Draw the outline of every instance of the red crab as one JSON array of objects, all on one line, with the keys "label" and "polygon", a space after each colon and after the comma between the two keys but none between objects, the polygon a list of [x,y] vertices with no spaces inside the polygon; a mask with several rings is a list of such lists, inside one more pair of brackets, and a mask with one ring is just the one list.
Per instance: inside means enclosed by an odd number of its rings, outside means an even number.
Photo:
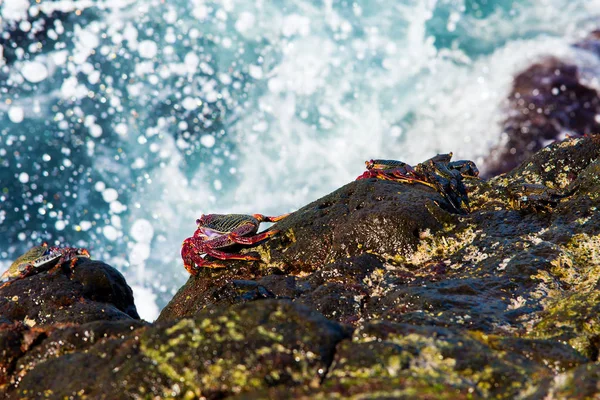
[{"label": "red crab", "polygon": [[435,186],[429,182],[425,180],[425,178],[416,172],[414,168],[408,164],[397,160],[370,160],[365,162],[367,170],[355,180],[374,178],[406,183],[420,183],[435,188]]},{"label": "red crab", "polygon": [[261,222],[277,222],[289,215],[287,214],[275,217],[270,217],[259,214],[248,215],[240,214],[206,214],[196,221],[198,227],[193,236],[184,240],[181,251],[181,255],[186,269],[191,275],[196,275],[201,267],[218,268],[225,267],[222,263],[204,259],[204,254],[222,260],[259,260],[259,256],[248,254],[227,253],[216,249],[232,246],[236,244],[249,245],[255,244],[278,233],[276,229],[257,234]]},{"label": "red crab", "polygon": [[366,161],[367,170],[361,175],[356,180],[373,178],[411,184],[419,183],[433,188],[446,198],[454,211],[461,214],[469,211],[468,198],[465,186],[462,181],[464,177],[475,178],[480,174],[473,161],[464,160],[451,162],[452,153],[448,154],[439,154],[413,167],[401,161],[393,160],[374,160]]}]

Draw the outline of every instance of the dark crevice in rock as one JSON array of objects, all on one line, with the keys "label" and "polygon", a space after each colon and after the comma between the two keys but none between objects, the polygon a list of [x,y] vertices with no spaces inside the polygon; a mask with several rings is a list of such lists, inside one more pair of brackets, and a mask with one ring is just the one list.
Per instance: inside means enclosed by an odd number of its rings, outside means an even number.
[{"label": "dark crevice in rock", "polygon": [[590,338],[590,345],[591,349],[589,359],[590,357],[590,361],[595,362],[599,361],[600,349],[600,335],[595,335]]}]

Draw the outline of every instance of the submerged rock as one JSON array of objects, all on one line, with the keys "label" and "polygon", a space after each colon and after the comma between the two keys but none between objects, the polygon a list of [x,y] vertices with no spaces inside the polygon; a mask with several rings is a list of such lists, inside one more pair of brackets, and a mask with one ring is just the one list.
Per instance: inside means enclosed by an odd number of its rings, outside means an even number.
[{"label": "submerged rock", "polygon": [[[55,320],[39,320],[39,311],[22,313],[41,322],[33,328],[19,321],[13,309],[0,326],[0,343],[4,345],[0,370],[0,388],[11,398],[80,396],[114,398],[333,398],[337,397],[420,398],[582,398],[600,395],[598,383],[600,266],[600,135],[566,140],[544,148],[509,173],[489,180],[465,179],[472,211],[464,216],[452,212],[444,197],[428,186],[369,179],[351,183],[299,210],[274,226],[281,233],[256,248],[235,250],[259,252],[262,261],[230,261],[224,269],[205,268],[187,281],[152,326],[132,319],[121,292],[86,293],[88,301],[105,302],[127,318],[102,318],[94,311],[80,320],[69,320],[57,304],[51,305]],[[75,285],[77,280],[40,273],[0,290],[0,300],[7,302],[7,290],[34,293],[55,281]],[[84,273],[83,260],[74,271]]]}]

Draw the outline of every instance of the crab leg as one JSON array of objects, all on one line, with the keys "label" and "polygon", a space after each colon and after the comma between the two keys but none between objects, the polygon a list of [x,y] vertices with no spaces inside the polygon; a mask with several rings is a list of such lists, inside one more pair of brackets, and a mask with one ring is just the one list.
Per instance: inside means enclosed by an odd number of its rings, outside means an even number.
[{"label": "crab leg", "polygon": [[247,254],[227,253],[218,250],[212,249],[206,249],[206,254],[221,260],[260,260],[260,257]]},{"label": "crab leg", "polygon": [[[200,251],[193,238],[189,238],[184,241],[182,248],[182,257],[184,262],[184,266],[190,274],[195,275],[200,267],[217,268],[224,268],[224,265],[214,261],[208,261],[201,257],[201,254],[206,254],[222,260],[246,260],[250,261],[255,260],[260,260],[258,256],[226,253],[215,249],[215,247],[226,247],[227,243],[231,243],[227,236],[228,235],[203,243]],[[205,247],[205,243],[212,242],[213,246],[209,246]]]},{"label": "crab leg", "polygon": [[[278,233],[276,229],[251,236],[247,236],[256,232],[257,226],[251,223],[247,223],[240,226],[231,232],[222,236],[206,241],[202,241],[201,246],[203,251],[210,249],[226,247],[234,243],[246,245],[250,245],[255,244]],[[261,217],[268,218],[274,222],[274,220],[279,220],[285,216],[275,217],[267,217],[259,215]]]},{"label": "crab leg", "polygon": [[200,267],[217,268],[222,268],[226,266],[216,262],[208,261],[202,258],[201,255],[204,252],[199,251],[196,245],[195,246],[194,238],[187,238],[183,243],[181,251],[181,255],[183,260],[185,269],[192,275],[196,275]]},{"label": "crab leg", "polygon": [[[215,261],[204,261],[201,263],[197,263],[195,264],[199,267],[208,268],[226,268],[226,265],[220,263]],[[188,271],[189,272],[194,275],[197,274],[197,269],[193,269],[193,267],[189,267],[189,269],[187,265],[185,267]]]},{"label": "crab leg", "polygon": [[[196,275],[201,267],[212,268],[225,268],[226,266],[222,264],[215,261],[207,261],[198,256],[196,260],[196,257],[191,256],[186,260],[184,260],[184,266],[187,271],[192,275]],[[191,261],[193,257],[194,261]]]},{"label": "crab leg", "polygon": [[418,183],[428,186],[432,188],[437,189],[432,183],[405,175],[398,171],[390,170],[370,169],[357,178],[357,180],[364,179],[374,178],[391,181],[411,184]]},{"label": "crab leg", "polygon": [[[90,258],[89,252],[85,249],[68,248],[70,249],[63,250],[63,253],[54,267],[51,268],[48,272],[48,274],[53,274],[60,270],[62,266],[66,261],[70,260],[69,267],[71,272],[73,270],[79,258],[79,257]],[[62,249],[56,248],[51,248],[50,251],[57,251]]]},{"label": "crab leg", "polygon": [[[183,257],[184,261],[184,266],[189,273],[193,275],[197,274],[199,268],[203,267],[212,268],[223,268],[227,266],[215,261],[208,261],[204,259],[197,253],[193,254],[187,254]],[[250,255],[234,254],[222,252],[214,249],[205,249],[207,255],[223,260],[244,260],[251,261],[260,260],[260,257]]]},{"label": "crab leg", "polygon": [[20,271],[21,271],[19,275],[11,279],[4,275],[7,275],[8,271],[5,272],[0,279],[4,280],[5,279],[10,279],[0,285],[0,289],[10,285],[11,284],[16,281],[27,277],[31,275],[32,275],[36,268],[36,267],[33,263],[29,263],[27,264],[19,267]]},{"label": "crab leg", "polygon": [[272,217],[267,216],[260,214],[253,214],[252,216],[257,219],[258,222],[277,222],[285,218],[291,214],[292,213],[289,213],[274,217]]},{"label": "crab leg", "polygon": [[233,232],[227,235],[232,241],[238,244],[248,245],[252,245],[272,236],[276,235],[280,231],[274,230],[269,231],[265,232],[252,236],[241,236],[237,233]]}]

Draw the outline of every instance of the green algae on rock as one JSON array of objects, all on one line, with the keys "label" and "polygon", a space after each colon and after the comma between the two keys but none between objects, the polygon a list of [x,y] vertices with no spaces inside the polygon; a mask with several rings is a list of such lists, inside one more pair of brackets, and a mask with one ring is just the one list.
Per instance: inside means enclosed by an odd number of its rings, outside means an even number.
[{"label": "green algae on rock", "polygon": [[[395,323],[446,328],[478,350],[473,353],[483,358],[491,375],[475,379],[482,384],[474,391],[457,391],[467,396],[508,397],[548,390],[546,383],[558,374],[596,359],[598,351],[595,311],[600,271],[597,260],[600,228],[599,193],[600,138],[594,136],[563,141],[543,149],[512,172],[487,181],[467,180],[472,210],[469,215],[457,217],[428,201],[402,203],[402,207],[413,209],[405,214],[421,216],[416,224],[399,224],[413,227],[412,237],[407,233],[403,251],[382,251],[381,243],[403,232],[388,225],[377,241],[360,240],[360,249],[342,241],[338,248],[354,249],[331,256],[331,243],[345,236],[336,233],[364,207],[352,209],[354,183],[347,185],[343,190],[311,204],[285,221],[295,240],[275,239],[260,246],[259,251],[270,255],[263,262],[252,265],[232,264],[230,271],[208,271],[204,277],[191,278],[160,317],[165,320],[193,314],[199,310],[245,301],[240,287],[250,288],[253,298],[288,298],[323,312],[329,318],[361,328],[369,321],[386,320]],[[533,184],[568,193],[541,209],[516,207],[508,189],[513,184]],[[302,229],[317,223],[317,231],[324,229],[329,240],[318,246],[298,239],[309,236]],[[297,254],[309,253],[313,263],[297,268],[287,251]],[[373,191],[381,193],[393,187],[389,182],[369,181]],[[510,374],[512,389],[490,378],[496,374]],[[347,215],[326,214],[321,211],[336,207],[336,201],[345,206]],[[467,377],[466,369],[452,374],[473,383],[473,376]],[[455,348],[458,360],[470,353]],[[194,294],[201,281],[203,299]],[[460,387],[457,383],[438,382],[442,386]],[[499,373],[489,369],[493,365],[503,365]],[[394,359],[404,359],[407,354],[399,352]],[[349,372],[336,370],[335,361],[331,374]],[[377,201],[384,202],[393,198],[382,196]],[[404,185],[411,191],[418,191],[415,186]],[[337,351],[349,344],[342,341]],[[195,299],[189,304],[183,299]]]},{"label": "green algae on rock", "polygon": [[[261,255],[261,262],[236,261],[221,269],[204,269],[187,281],[152,326],[131,319],[123,291],[87,290],[85,299],[108,303],[125,316],[116,322],[96,321],[101,315],[64,313],[57,303],[45,306],[52,318],[34,320],[38,325],[27,324],[39,309],[10,304],[12,297],[45,289],[38,281],[46,275],[28,277],[0,291],[0,305],[11,312],[0,320],[0,344],[5,344],[0,365],[0,389],[10,398],[34,397],[145,398],[421,398],[425,399],[524,398],[597,398],[600,394],[598,383],[600,275],[600,135],[562,141],[539,151],[510,173],[488,180],[466,179],[471,211],[467,216],[450,213],[443,197],[429,187],[369,179],[353,182],[303,208],[277,224],[281,234],[253,249]],[[516,203],[511,187],[533,185],[536,194],[526,206]],[[71,311],[73,298],[62,306]]]},{"label": "green algae on rock", "polygon": [[336,344],[349,334],[339,325],[304,307],[282,300],[264,300],[231,307],[201,312],[192,319],[184,319],[147,332],[142,338],[141,351],[154,362],[162,372],[175,381],[179,381],[197,397],[216,397],[280,385],[318,387],[326,375],[328,367],[332,360]]},{"label": "green algae on rock", "polygon": [[[124,321],[86,324],[76,327],[57,328],[35,349],[30,351],[25,359],[27,368],[18,367],[15,375],[25,375],[15,383],[15,398],[38,397],[62,398],[71,396],[95,398],[221,398],[228,395],[262,389],[278,385],[318,387],[326,375],[337,344],[348,336],[348,332],[341,326],[304,307],[283,300],[268,300],[199,314],[194,318],[153,326],[138,323],[128,324]],[[64,342],[62,351],[54,354],[52,348],[59,340]]]}]

